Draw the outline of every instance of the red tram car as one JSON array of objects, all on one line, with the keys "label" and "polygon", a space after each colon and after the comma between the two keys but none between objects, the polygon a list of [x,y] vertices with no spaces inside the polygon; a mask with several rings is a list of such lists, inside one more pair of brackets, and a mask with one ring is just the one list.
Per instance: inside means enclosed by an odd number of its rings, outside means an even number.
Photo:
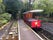
[{"label": "red tram car", "polygon": [[43,12],[43,10],[30,10],[32,11],[24,12],[23,14],[23,18],[26,23],[32,28],[40,28],[42,24],[41,25],[41,20],[37,18],[39,17],[33,15],[37,13]]}]

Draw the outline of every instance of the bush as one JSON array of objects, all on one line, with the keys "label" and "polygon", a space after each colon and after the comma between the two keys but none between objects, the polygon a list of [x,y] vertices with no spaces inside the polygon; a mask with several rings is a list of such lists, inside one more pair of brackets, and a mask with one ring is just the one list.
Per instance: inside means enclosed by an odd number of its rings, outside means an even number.
[{"label": "bush", "polygon": [[5,24],[10,20],[11,16],[11,15],[7,13],[2,13],[4,14],[0,14],[0,26],[4,25]]}]

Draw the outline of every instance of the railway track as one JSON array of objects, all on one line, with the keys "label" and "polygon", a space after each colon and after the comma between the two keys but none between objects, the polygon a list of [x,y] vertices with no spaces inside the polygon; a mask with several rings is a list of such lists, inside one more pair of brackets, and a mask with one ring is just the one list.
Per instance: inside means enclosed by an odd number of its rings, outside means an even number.
[{"label": "railway track", "polygon": [[12,23],[14,24],[11,25],[11,28],[10,26],[8,30],[6,30],[6,34],[2,37],[2,40],[18,40],[18,29],[16,21]]},{"label": "railway track", "polygon": [[32,29],[45,40],[53,40],[53,35],[47,31],[44,30],[40,28],[41,29]]},{"label": "railway track", "polygon": [[13,21],[10,21],[10,22],[3,26],[3,27],[0,31],[0,40],[2,40],[2,38],[8,34],[8,30],[9,30],[13,23]]}]

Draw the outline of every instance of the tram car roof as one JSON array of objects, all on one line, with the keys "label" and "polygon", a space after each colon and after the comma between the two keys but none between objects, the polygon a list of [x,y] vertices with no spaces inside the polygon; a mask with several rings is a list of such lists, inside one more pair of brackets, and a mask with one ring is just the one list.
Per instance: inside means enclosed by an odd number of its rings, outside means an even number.
[{"label": "tram car roof", "polygon": [[32,10],[30,11],[25,12],[22,14],[27,14],[29,12],[33,13],[34,12],[43,12],[43,10]]}]

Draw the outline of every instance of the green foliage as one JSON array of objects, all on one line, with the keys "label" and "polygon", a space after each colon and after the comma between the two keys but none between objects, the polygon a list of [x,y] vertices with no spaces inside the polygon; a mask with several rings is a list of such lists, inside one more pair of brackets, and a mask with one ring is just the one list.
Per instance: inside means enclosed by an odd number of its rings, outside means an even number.
[{"label": "green foliage", "polygon": [[31,0],[24,0],[24,4],[23,2],[24,6],[23,4],[24,9],[23,7],[22,12],[26,12],[27,11],[32,10],[32,5],[34,4],[31,4]]},{"label": "green foliage", "polygon": [[7,20],[0,20],[0,27],[7,23],[9,21]]},{"label": "green foliage", "polygon": [[6,13],[0,15],[0,19],[4,19],[9,20],[11,16],[10,14]]},{"label": "green foliage", "polygon": [[5,0],[4,3],[6,7],[5,11],[6,9],[6,13],[7,12],[11,14],[12,15],[12,19],[16,19],[17,15],[17,12],[18,14],[20,10],[20,13],[23,8],[23,2],[22,2],[18,0]]},{"label": "green foliage", "polygon": [[9,0],[7,1],[8,0],[4,1],[4,3],[6,6],[6,11],[10,13],[18,13],[18,11],[22,9],[22,4],[24,4],[20,1],[18,0],[14,1],[16,0]]},{"label": "green foliage", "polygon": [[53,13],[53,0],[36,0],[38,1],[34,1],[33,5],[33,9],[43,9],[44,10],[44,14],[46,14],[51,15],[49,14]]},{"label": "green foliage", "polygon": [[5,24],[10,20],[11,16],[11,15],[7,13],[2,13],[4,14],[0,14],[0,26],[4,25]]},{"label": "green foliage", "polygon": [[2,1],[4,0],[0,0],[0,3],[4,2]]},{"label": "green foliage", "polygon": [[5,6],[4,5],[0,3],[0,13],[4,13],[5,10]]}]

